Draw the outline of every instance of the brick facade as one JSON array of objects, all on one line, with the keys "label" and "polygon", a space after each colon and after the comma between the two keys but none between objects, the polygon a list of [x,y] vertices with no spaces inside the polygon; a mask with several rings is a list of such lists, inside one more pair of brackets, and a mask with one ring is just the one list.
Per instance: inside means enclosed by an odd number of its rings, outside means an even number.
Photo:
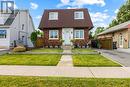
[{"label": "brick facade", "polygon": [[[44,41],[44,46],[61,46],[63,44],[60,42],[60,39],[62,39],[62,28],[55,28],[54,29],[52,28],[52,29],[42,29],[43,32],[44,32],[43,41]],[[88,33],[89,32],[89,29],[84,28],[84,39],[76,39],[75,44],[79,45],[79,46],[85,46],[88,42],[89,41],[89,34]],[[53,41],[52,39],[49,39],[49,30],[58,30],[59,31],[59,39],[54,39]],[[74,30],[77,30],[77,29],[74,29]],[[73,35],[74,36],[74,35]],[[74,38],[74,37],[73,38]]]}]

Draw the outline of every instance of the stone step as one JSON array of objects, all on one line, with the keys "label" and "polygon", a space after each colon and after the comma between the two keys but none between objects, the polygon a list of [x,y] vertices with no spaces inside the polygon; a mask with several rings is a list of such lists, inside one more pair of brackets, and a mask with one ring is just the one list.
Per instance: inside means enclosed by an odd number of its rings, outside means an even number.
[{"label": "stone step", "polygon": [[65,50],[71,50],[72,48],[72,46],[63,46],[61,47]]}]

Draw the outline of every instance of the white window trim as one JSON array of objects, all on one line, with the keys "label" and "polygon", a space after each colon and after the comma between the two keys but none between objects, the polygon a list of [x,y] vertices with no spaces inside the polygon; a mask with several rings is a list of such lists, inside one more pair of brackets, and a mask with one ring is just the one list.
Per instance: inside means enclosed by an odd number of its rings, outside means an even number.
[{"label": "white window trim", "polygon": [[[59,38],[59,30],[53,30],[49,30],[49,40],[58,40]],[[51,38],[50,36],[50,32],[52,31],[57,31],[57,38]]]},{"label": "white window trim", "polygon": [[[74,38],[77,39],[84,39],[84,30],[74,30]],[[78,32],[83,31],[83,38],[76,38],[76,31],[80,31]],[[80,35],[79,34],[79,36],[80,36]]]},{"label": "white window trim", "polygon": [[[58,12],[49,12],[49,20],[58,20]],[[51,17],[52,15],[53,13],[53,18]]]},{"label": "white window trim", "polygon": [[[74,19],[84,19],[84,12],[82,11],[75,11],[74,14]],[[77,13],[80,14],[82,13],[82,18],[77,18],[76,15]]]}]

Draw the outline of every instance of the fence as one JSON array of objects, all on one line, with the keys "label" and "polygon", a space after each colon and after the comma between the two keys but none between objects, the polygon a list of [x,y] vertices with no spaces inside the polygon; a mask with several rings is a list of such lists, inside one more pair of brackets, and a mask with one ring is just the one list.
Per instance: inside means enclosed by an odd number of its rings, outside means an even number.
[{"label": "fence", "polygon": [[36,43],[36,47],[38,48],[43,47],[44,43],[44,41],[42,37],[38,37]]}]

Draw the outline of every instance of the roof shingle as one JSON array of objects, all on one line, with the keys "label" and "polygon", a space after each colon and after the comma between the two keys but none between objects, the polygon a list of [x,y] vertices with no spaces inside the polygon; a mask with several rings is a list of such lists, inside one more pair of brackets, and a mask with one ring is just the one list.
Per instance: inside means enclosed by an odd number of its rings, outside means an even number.
[{"label": "roof shingle", "polygon": [[[72,28],[76,27],[74,28],[81,27],[88,27],[89,29],[93,28],[93,26],[89,13],[87,9],[53,9],[51,10],[45,10],[40,23],[39,28],[40,29],[46,28],[50,28],[65,27],[74,27]],[[74,18],[74,12],[77,11],[83,11],[84,13],[84,19],[76,20]],[[55,20],[51,21],[53,20],[48,20],[49,18],[49,12],[58,12],[58,20]]]}]

